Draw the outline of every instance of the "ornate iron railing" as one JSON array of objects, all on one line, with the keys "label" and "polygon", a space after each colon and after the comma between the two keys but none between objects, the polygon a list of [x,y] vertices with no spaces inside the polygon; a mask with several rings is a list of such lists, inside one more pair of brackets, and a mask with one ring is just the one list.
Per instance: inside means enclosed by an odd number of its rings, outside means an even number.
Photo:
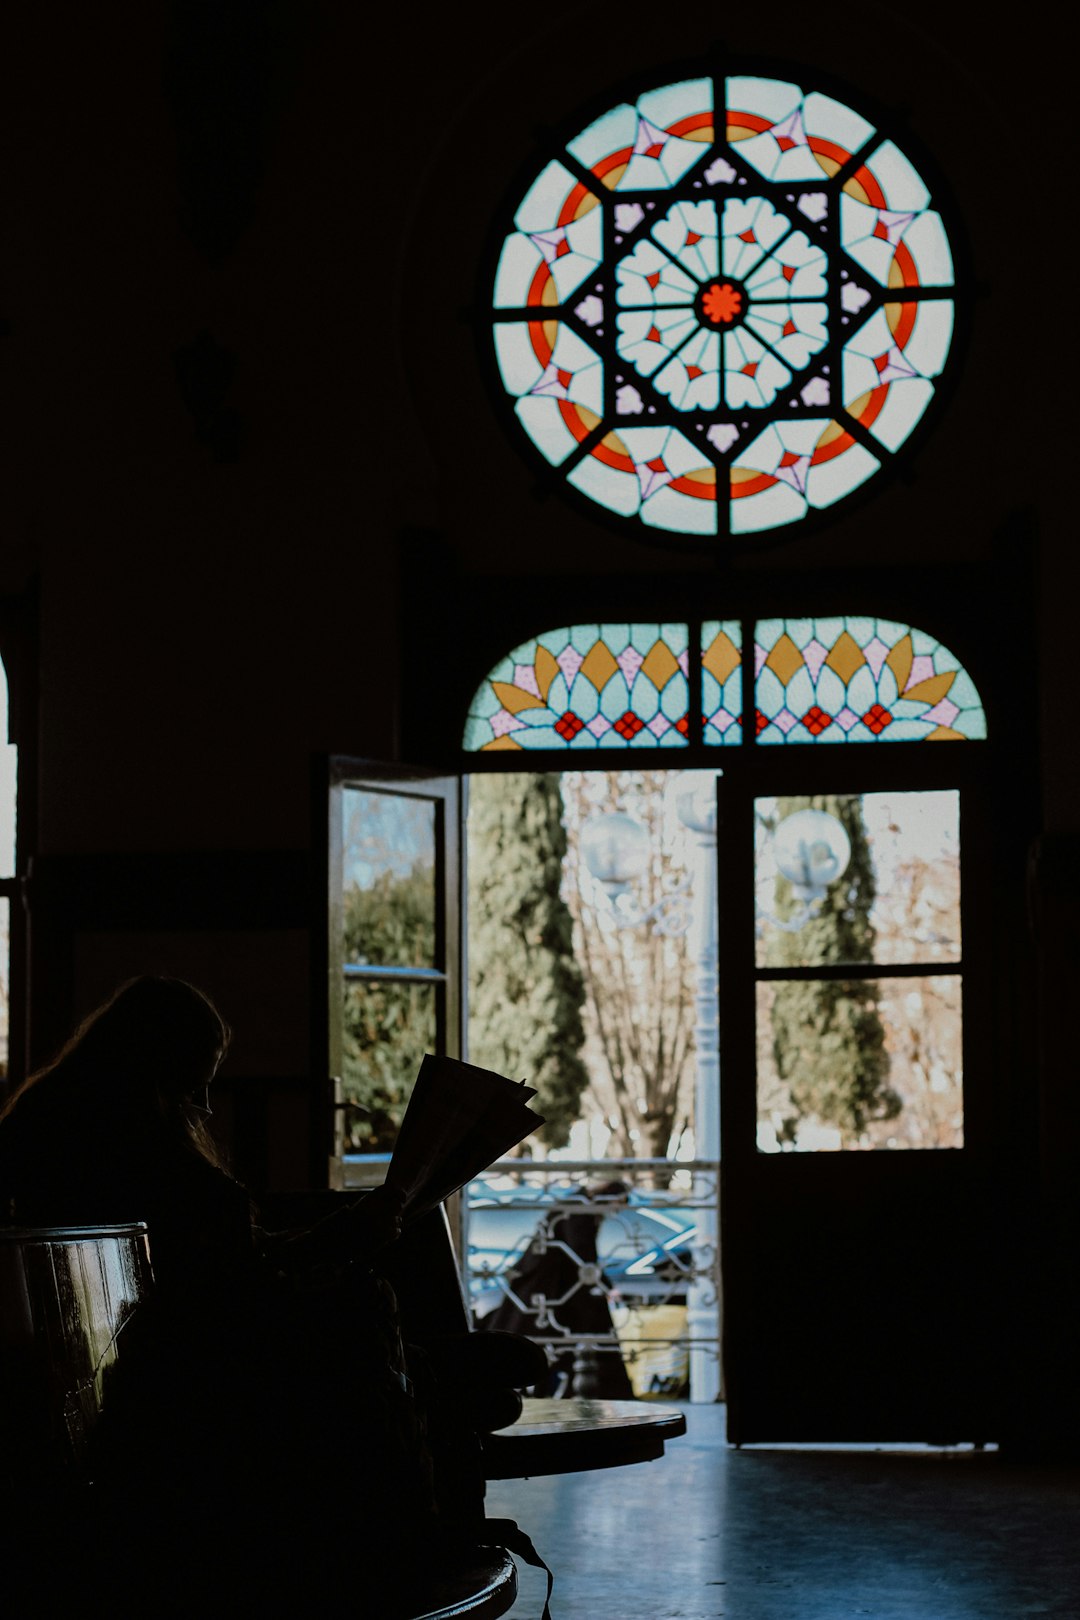
[{"label": "ornate iron railing", "polygon": [[716,1399],[720,1356],[718,1206],[720,1164],[710,1161],[679,1162],[665,1159],[547,1160],[508,1159],[496,1163],[468,1187],[464,1215],[466,1270],[474,1314],[481,1320],[495,1311],[546,1349],[557,1394],[603,1394],[619,1388],[622,1362],[634,1395]]}]

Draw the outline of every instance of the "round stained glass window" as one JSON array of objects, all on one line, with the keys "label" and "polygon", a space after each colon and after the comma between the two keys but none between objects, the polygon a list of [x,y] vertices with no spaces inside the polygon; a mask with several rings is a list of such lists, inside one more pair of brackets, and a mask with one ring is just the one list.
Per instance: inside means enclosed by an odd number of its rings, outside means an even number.
[{"label": "round stained glass window", "polygon": [[897,144],[861,113],[828,94],[772,77],[690,78],[647,90],[594,120],[542,164],[514,212],[495,270],[492,319],[499,378],[525,434],[554,477],[610,514],[673,536],[720,541],[782,529],[843,501],[891,463],[928,409],[949,355],[954,323],[954,255],[925,179]]}]

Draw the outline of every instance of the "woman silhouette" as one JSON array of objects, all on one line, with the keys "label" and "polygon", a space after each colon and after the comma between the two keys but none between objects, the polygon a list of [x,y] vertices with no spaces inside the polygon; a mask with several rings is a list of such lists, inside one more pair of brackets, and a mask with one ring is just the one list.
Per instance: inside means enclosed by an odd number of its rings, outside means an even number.
[{"label": "woman silhouette", "polygon": [[[150,1304],[125,1331],[129,1353],[117,1361],[96,1432],[94,1479],[126,1528],[138,1525],[146,1545],[165,1543],[172,1553],[142,1569],[133,1612],[179,1613],[206,1612],[206,1593],[186,1585],[185,1555],[193,1540],[218,1543],[218,1613],[251,1598],[259,1570],[264,1595],[302,1605],[324,1594],[322,1561],[296,1551],[348,1526],[393,1562],[424,1538],[433,1509],[431,1467],[420,1416],[410,1396],[392,1292],[370,1271],[369,1262],[401,1229],[397,1196],[380,1188],[305,1231],[269,1235],[257,1226],[249,1194],[226,1168],[207,1126],[213,1080],[229,1045],[229,1028],[206,994],[177,978],[144,976],[129,981],[80,1025],[53,1061],[26,1080],[0,1112],[0,1213],[24,1228],[147,1223],[154,1282]],[[344,1487],[329,1459],[345,1455],[363,1464]],[[392,1612],[381,1591],[382,1564],[374,1573],[372,1617]]]}]

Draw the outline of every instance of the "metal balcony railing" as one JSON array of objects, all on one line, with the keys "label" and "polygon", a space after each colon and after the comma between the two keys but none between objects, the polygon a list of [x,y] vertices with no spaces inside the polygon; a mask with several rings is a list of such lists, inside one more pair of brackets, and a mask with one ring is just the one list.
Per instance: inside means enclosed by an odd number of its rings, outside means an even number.
[{"label": "metal balcony railing", "polygon": [[494,1314],[545,1347],[556,1393],[601,1394],[611,1390],[614,1358],[620,1358],[635,1395],[715,1399],[719,1393],[720,1289],[718,1230],[719,1163],[701,1160],[682,1162],[665,1159],[535,1160],[515,1158],[497,1162],[468,1187],[464,1211],[466,1271],[473,1312],[480,1321]]}]

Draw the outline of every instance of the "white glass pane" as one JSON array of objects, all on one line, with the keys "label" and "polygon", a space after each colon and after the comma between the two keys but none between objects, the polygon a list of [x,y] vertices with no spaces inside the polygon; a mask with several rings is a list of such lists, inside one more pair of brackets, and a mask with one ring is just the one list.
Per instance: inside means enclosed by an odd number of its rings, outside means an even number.
[{"label": "white glass pane", "polygon": [[866,981],[772,981],[759,983],[757,993],[757,1147],[762,1152],[961,1148],[964,1140],[962,1049],[961,979],[959,974]]},{"label": "white glass pane", "polygon": [[344,962],[384,966],[431,967],[435,965],[436,919],[436,805],[430,800],[346,787],[343,792],[343,860]]},{"label": "white glass pane", "polygon": [[[841,963],[959,963],[961,954],[959,794],[956,790],[765,798],[755,800],[757,963],[759,967],[810,966]],[[795,841],[812,861],[815,840],[829,824],[804,821],[807,811],[836,818],[849,853],[843,870],[835,874],[825,868],[826,846],[819,850],[818,888],[802,894],[806,886],[784,874],[783,865],[795,871],[788,847],[802,822],[809,829],[806,837]]]}]

